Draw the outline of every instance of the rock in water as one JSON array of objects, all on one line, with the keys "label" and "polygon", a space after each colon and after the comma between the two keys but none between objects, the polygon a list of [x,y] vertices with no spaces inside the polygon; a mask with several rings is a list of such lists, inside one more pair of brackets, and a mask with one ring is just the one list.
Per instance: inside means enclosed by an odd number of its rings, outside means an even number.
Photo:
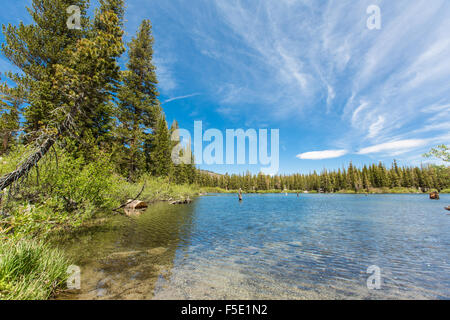
[{"label": "rock in water", "polygon": [[439,200],[439,198],[440,200],[439,193],[435,191],[435,192],[430,193],[430,199],[435,200]]},{"label": "rock in water", "polygon": [[124,208],[125,214],[129,216],[138,215],[142,214],[148,206],[148,205],[146,202],[138,200],[128,200],[128,201],[125,207]]}]

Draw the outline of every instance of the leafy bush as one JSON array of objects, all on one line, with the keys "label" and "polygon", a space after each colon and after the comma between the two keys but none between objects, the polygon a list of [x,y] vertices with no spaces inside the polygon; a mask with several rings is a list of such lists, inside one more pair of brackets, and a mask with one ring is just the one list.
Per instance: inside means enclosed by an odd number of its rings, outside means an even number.
[{"label": "leafy bush", "polygon": [[[25,181],[18,186],[18,192],[13,188],[12,196],[5,197],[3,208],[10,216],[7,223],[13,227],[15,236],[44,234],[56,226],[78,226],[86,219],[91,217],[97,212],[111,210],[119,204],[117,197],[112,196],[120,182],[119,178],[114,173],[114,169],[108,154],[94,150],[97,162],[87,162],[81,157],[76,158],[68,153],[57,149],[55,153],[49,154],[40,162],[38,167],[32,170]],[[0,173],[4,174],[13,170],[18,163],[20,158],[27,150],[23,147],[18,147],[0,162]],[[2,226],[0,224],[0,235]]]}]

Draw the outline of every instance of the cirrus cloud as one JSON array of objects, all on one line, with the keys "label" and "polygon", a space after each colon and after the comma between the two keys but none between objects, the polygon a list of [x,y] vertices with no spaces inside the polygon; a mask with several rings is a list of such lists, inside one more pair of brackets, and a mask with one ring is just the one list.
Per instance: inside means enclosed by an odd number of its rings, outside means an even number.
[{"label": "cirrus cloud", "polygon": [[374,145],[369,147],[363,148],[359,150],[358,154],[367,154],[385,152],[394,152],[397,154],[408,151],[415,148],[423,146],[429,141],[426,139],[409,139],[407,140],[401,140],[390,142]]}]

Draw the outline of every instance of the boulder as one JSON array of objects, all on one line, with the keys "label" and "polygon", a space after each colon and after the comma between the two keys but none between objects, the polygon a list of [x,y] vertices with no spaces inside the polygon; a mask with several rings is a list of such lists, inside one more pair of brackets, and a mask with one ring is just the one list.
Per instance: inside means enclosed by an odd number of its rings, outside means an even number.
[{"label": "boulder", "polygon": [[439,193],[435,191],[433,192],[431,192],[430,195],[430,199],[434,200],[438,200],[440,199],[439,197]]}]

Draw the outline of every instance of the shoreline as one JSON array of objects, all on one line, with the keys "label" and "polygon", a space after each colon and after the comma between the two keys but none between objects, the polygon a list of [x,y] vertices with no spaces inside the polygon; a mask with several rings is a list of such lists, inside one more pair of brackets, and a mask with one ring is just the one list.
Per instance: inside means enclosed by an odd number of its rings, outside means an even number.
[{"label": "shoreline", "polygon": [[[282,193],[294,194],[299,193],[299,195],[306,194],[416,194],[427,195],[433,192],[438,190],[434,189],[430,189],[429,191],[409,190],[408,188],[400,188],[398,189],[374,189],[367,191],[362,191],[342,190],[334,192],[320,192],[315,190],[311,191],[298,190],[264,190],[248,191],[242,190],[242,194],[284,194]],[[205,188],[205,192],[207,193],[230,194],[239,193],[239,190],[229,190],[217,188]],[[437,193],[441,194],[450,194],[450,189],[446,189]]]}]

